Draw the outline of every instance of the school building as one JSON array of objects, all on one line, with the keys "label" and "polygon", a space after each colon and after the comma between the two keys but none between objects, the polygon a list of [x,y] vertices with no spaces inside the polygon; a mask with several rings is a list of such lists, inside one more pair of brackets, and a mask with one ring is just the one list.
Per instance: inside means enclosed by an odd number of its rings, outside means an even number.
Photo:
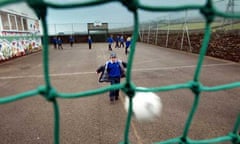
[{"label": "school building", "polygon": [[0,8],[0,61],[2,61],[7,60],[12,58],[29,54],[42,48],[41,35],[42,35],[41,24],[40,20],[38,18],[32,9],[25,3],[17,3],[15,4],[8,5],[1,7]]}]

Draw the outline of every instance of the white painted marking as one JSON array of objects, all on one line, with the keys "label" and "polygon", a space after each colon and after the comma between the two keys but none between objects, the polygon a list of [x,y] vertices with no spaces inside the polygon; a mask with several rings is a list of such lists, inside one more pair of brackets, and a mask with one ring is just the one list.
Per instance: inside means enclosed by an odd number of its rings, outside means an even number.
[{"label": "white painted marking", "polygon": [[[166,67],[152,68],[142,68],[138,69],[138,68],[136,69],[131,70],[133,71],[147,71],[162,70],[167,70],[176,69],[191,68],[196,68],[196,65],[189,65],[187,66],[178,66]],[[223,64],[214,64],[202,65],[202,67],[211,67],[220,66],[233,65],[237,63],[225,63]]]},{"label": "white painted marking", "polygon": [[[188,68],[194,68],[197,66],[195,65],[191,65],[187,66],[179,66],[167,67],[151,68],[144,68],[134,69],[131,71],[146,71],[163,70],[179,69]],[[4,76],[0,77],[0,80],[12,79],[16,79],[33,78],[43,78],[43,75],[23,75],[21,76]],[[96,72],[77,72],[73,73],[66,73],[54,74],[50,74],[50,77],[55,77],[66,76],[81,75],[96,74]],[[203,67],[210,67],[223,66],[232,65],[236,65],[236,63],[224,63],[222,64],[213,64],[203,65]]]}]

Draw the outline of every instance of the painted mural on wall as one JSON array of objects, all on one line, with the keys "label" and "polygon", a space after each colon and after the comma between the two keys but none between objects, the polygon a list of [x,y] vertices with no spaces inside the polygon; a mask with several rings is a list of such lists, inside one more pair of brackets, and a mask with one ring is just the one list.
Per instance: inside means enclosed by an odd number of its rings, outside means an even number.
[{"label": "painted mural on wall", "polygon": [[8,60],[12,58],[21,56],[26,55],[39,50],[42,48],[41,37],[30,37],[26,38],[20,37],[1,37],[0,40],[0,61]]},{"label": "painted mural on wall", "polygon": [[28,4],[24,2],[20,3],[8,5],[4,6],[0,8],[0,62],[11,59],[15,57],[17,57],[29,54],[36,51],[41,50],[42,46],[41,37],[41,23],[34,11],[30,8]]}]

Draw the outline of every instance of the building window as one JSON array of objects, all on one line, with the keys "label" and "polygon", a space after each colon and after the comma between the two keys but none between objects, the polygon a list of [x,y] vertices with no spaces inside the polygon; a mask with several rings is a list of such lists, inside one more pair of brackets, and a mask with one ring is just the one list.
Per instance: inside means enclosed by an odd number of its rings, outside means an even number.
[{"label": "building window", "polygon": [[23,29],[24,31],[28,31],[27,20],[26,18],[22,18],[23,25]]},{"label": "building window", "polygon": [[1,14],[1,18],[3,30],[10,30],[10,25],[9,24],[8,17],[7,13],[3,12],[0,13]]},{"label": "building window", "polygon": [[14,15],[9,14],[9,18],[11,29],[12,30],[17,30],[17,25],[16,16]]},{"label": "building window", "polygon": [[17,21],[17,26],[19,31],[23,31],[23,26],[21,18],[21,16],[18,16],[16,17]]}]

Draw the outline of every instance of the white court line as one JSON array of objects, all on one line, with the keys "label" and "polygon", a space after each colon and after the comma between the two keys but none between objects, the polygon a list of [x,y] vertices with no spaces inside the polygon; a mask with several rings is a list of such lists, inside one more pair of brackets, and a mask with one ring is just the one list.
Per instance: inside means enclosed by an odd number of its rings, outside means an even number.
[{"label": "white court line", "polygon": [[[168,70],[175,69],[190,68],[194,68],[197,66],[195,65],[189,65],[187,66],[180,66],[166,67],[152,68],[147,68],[133,69],[133,71],[147,71],[162,70]],[[237,64],[232,62],[230,63],[216,64],[212,64],[202,65],[202,67],[207,67],[222,66],[230,65],[234,65]]]},{"label": "white court line", "polygon": [[[186,68],[194,68],[197,66],[195,65],[190,65],[186,66],[179,66],[167,67],[151,68],[146,68],[134,69],[131,71],[146,71],[163,70],[179,69]],[[41,75],[25,75],[20,76],[6,76],[0,77],[0,80],[12,79],[16,79],[33,78],[42,78],[45,76]],[[50,77],[68,76],[78,75],[95,74],[97,73],[95,72],[77,72],[73,73],[66,73],[54,74],[50,74]],[[201,67],[208,67],[223,66],[232,65],[236,65],[236,63],[230,62],[232,63],[216,64],[212,64],[204,65]]]},{"label": "white court line", "polygon": [[[41,78],[45,77],[42,75],[28,75],[24,76],[25,75],[21,76],[12,76],[0,77],[1,80],[8,79],[16,79],[31,78]],[[68,73],[54,74],[50,74],[51,77],[63,76],[67,76],[78,75],[91,74],[95,73],[96,75],[96,72],[78,72],[74,73]]]}]

